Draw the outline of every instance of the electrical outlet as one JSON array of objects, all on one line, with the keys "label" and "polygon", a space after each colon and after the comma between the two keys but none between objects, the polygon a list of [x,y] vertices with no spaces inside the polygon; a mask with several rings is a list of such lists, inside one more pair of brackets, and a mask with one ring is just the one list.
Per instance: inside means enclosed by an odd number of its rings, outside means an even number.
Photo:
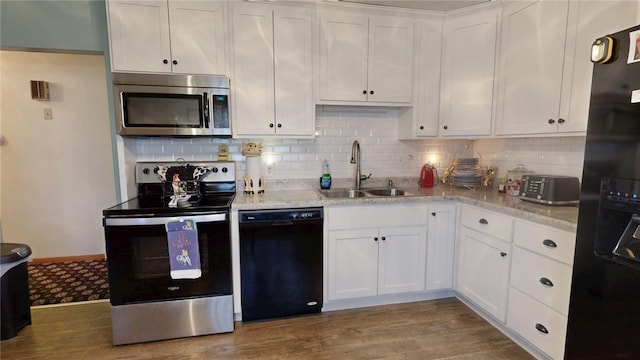
[{"label": "electrical outlet", "polygon": [[274,164],[267,164],[266,167],[266,171],[267,175],[272,175],[273,173]]},{"label": "electrical outlet", "polygon": [[52,108],[44,108],[44,118],[45,120],[49,120],[53,119]]}]

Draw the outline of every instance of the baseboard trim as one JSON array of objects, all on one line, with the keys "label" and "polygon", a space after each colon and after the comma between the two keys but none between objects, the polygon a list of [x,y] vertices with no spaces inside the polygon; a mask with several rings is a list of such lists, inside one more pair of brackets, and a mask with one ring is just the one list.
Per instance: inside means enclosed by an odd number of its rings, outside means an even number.
[{"label": "baseboard trim", "polygon": [[91,254],[89,255],[72,256],[62,257],[39,258],[33,259],[29,262],[32,264],[53,263],[58,263],[72,261],[81,261],[102,260],[106,259],[104,254]]}]

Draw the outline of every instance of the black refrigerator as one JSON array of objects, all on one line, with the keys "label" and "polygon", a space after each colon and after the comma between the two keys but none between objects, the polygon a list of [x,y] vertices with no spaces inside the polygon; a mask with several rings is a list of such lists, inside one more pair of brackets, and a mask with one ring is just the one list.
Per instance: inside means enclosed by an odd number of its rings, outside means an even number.
[{"label": "black refrigerator", "polygon": [[591,56],[594,64],[579,213],[565,352],[565,359],[640,359],[640,25],[596,40]]}]

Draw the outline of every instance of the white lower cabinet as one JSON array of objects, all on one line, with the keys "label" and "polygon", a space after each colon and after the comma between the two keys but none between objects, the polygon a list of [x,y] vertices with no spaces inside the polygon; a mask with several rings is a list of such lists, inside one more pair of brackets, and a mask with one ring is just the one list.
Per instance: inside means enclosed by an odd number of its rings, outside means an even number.
[{"label": "white lower cabinet", "polygon": [[571,283],[573,257],[575,242],[575,233],[564,231],[518,219],[515,223],[514,232],[514,246],[508,309],[507,326],[540,350],[554,359],[562,359],[564,355],[564,348]]},{"label": "white lower cabinet", "polygon": [[327,299],[332,300],[346,299],[369,296],[423,291],[425,287],[425,274],[427,234],[427,206],[414,204],[398,204],[394,205],[352,206],[324,209],[328,232],[328,290]]},{"label": "white lower cabinet", "polygon": [[492,317],[506,325],[504,331],[514,333],[530,344],[529,351],[535,350],[553,359],[563,359],[575,242],[575,233],[505,215],[463,203],[460,207],[457,264],[456,291]]},{"label": "white lower cabinet", "polygon": [[462,226],[460,230],[457,264],[457,277],[456,290],[500,321],[505,322],[509,285],[509,276],[511,249],[511,245],[493,237]]},{"label": "white lower cabinet", "polygon": [[452,289],[453,285],[453,275],[455,248],[456,220],[456,203],[431,203],[429,207],[427,243],[426,286],[427,291],[435,290]]},{"label": "white lower cabinet", "polygon": [[524,293],[512,287],[510,293],[510,297],[507,326],[517,333],[533,345],[554,359],[562,359],[564,355],[564,347],[566,332],[567,318],[545,306]]}]

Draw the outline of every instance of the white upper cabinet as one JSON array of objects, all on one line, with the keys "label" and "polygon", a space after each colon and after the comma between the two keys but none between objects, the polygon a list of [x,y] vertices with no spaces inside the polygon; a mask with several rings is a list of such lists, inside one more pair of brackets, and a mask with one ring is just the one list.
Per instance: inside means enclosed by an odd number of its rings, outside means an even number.
[{"label": "white upper cabinet", "polygon": [[319,90],[319,102],[327,104],[346,103],[365,103],[369,102],[399,104],[412,102],[412,86],[414,21],[410,19],[381,16],[369,16],[347,13],[337,13],[325,12],[320,17]]},{"label": "white upper cabinet", "polygon": [[183,1],[165,0],[156,1],[148,0],[141,1],[131,0],[112,0],[106,2],[108,21],[112,71],[197,74],[227,74],[226,15],[226,2]]},{"label": "white upper cabinet", "polygon": [[478,136],[486,136],[491,135],[494,101],[494,78],[496,54],[496,45],[500,8],[497,4],[486,7],[476,8],[446,14],[444,28],[444,47],[442,73],[442,85],[441,112],[439,134],[443,137]]},{"label": "white upper cabinet", "polygon": [[634,15],[640,7],[640,1],[586,1],[570,1],[567,40],[567,49],[565,55],[565,72],[570,71],[571,79],[571,92],[563,92],[560,110],[560,118],[567,119],[564,123],[558,125],[558,132],[586,132],[589,108],[593,65],[590,60],[591,47],[595,39],[624,29],[639,24]]},{"label": "white upper cabinet", "polygon": [[504,3],[502,41],[501,47],[496,135],[520,135],[568,133],[583,134],[586,129],[590,93],[592,65],[589,60],[590,48],[595,38],[620,30],[633,24],[639,3],[632,1],[510,1]]},{"label": "white upper cabinet", "polygon": [[563,67],[568,9],[568,1],[516,1],[504,3],[499,84],[499,102],[496,133],[501,135],[556,132],[559,115],[561,92],[563,81]]},{"label": "white upper cabinet", "polygon": [[313,102],[313,77],[312,36],[313,22],[312,11],[304,8],[275,7],[258,4],[239,3],[232,8],[232,84],[233,137],[282,136],[312,137],[315,129],[315,108]]},{"label": "white upper cabinet", "polygon": [[437,136],[440,102],[440,72],[443,17],[435,17],[432,19],[416,22],[416,33],[414,41],[414,60],[413,102],[413,106],[401,109],[400,118],[398,122],[398,138],[403,139],[413,139]]}]

